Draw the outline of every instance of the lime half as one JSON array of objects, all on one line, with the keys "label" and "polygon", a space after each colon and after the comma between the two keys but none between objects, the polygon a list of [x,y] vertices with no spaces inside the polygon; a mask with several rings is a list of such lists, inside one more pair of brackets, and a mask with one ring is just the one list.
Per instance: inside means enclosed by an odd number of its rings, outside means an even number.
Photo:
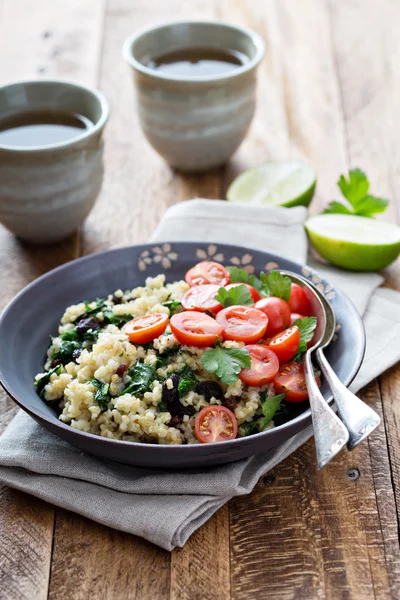
[{"label": "lime half", "polygon": [[231,184],[227,192],[227,200],[232,202],[277,205],[291,207],[300,205],[308,206],[313,196],[316,183],[316,171],[308,164],[299,160],[288,160],[284,161],[271,161],[256,168],[250,169],[240,174]]},{"label": "lime half", "polygon": [[358,271],[375,271],[386,267],[400,255],[400,227],[384,221],[380,221],[370,218],[340,214],[322,214],[308,219],[305,224],[308,235],[312,244],[320,255],[335,265],[346,269]]}]

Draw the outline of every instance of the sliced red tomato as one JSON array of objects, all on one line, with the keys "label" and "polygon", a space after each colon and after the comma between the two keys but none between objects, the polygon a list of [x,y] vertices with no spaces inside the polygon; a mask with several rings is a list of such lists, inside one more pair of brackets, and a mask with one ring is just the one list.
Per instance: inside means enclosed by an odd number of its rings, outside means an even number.
[{"label": "sliced red tomato", "polygon": [[293,324],[296,320],[300,319],[300,320],[304,318],[304,315],[297,313],[291,313],[290,320],[290,325],[294,325]]},{"label": "sliced red tomato", "polygon": [[259,292],[252,286],[248,284],[238,282],[236,283],[232,283],[226,286],[227,289],[240,285],[245,285],[247,288],[252,298],[255,303],[262,298]]},{"label": "sliced red tomato", "polygon": [[228,271],[222,264],[211,261],[202,261],[194,266],[186,273],[185,280],[191,286],[195,286],[209,284],[215,284],[221,287],[230,283],[230,276]]},{"label": "sliced red tomato", "polygon": [[297,326],[292,326],[282,331],[278,334],[268,339],[264,342],[265,346],[274,352],[277,356],[280,362],[283,363],[292,359],[295,355],[298,349],[300,342],[300,333]]},{"label": "sliced red tomato", "polygon": [[263,312],[252,307],[244,306],[231,306],[220,311],[216,316],[217,322],[222,326],[224,338],[228,340],[241,341],[248,343],[254,343],[260,340],[264,336],[268,323],[268,318]]},{"label": "sliced red tomato", "polygon": [[184,345],[192,345],[200,347],[212,346],[220,337],[222,333],[222,327],[216,320],[209,316],[200,312],[190,311],[185,311],[174,315],[170,318],[170,327],[177,340]]},{"label": "sliced red tomato", "polygon": [[299,313],[303,315],[310,316],[310,307],[308,299],[306,294],[303,288],[301,288],[297,283],[292,283],[290,295],[288,303],[292,313]]},{"label": "sliced red tomato", "polygon": [[186,310],[197,311],[203,312],[207,310],[217,313],[219,311],[223,308],[222,306],[215,298],[218,292],[220,286],[213,284],[206,284],[204,285],[191,287],[183,296],[181,302],[183,306]]},{"label": "sliced red tomato", "polygon": [[130,341],[136,344],[147,344],[164,333],[168,323],[168,316],[163,313],[155,313],[148,315],[137,317],[126,323],[122,328],[125,334],[129,337]]},{"label": "sliced red tomato", "polygon": [[282,299],[277,297],[270,297],[259,300],[254,307],[264,312],[268,318],[268,324],[266,334],[270,336],[274,335],[287,327],[290,321],[290,309],[288,303]]},{"label": "sliced red tomato", "polygon": [[[308,394],[305,377],[303,364],[298,362],[288,362],[282,366],[274,379],[274,386],[278,394],[285,393],[285,401],[296,403],[297,402],[301,402],[308,399]],[[319,377],[317,375],[316,380],[319,387],[321,384]]]},{"label": "sliced red tomato", "polygon": [[218,442],[231,440],[236,438],[238,426],[236,418],[232,411],[223,406],[215,405],[211,405],[203,408],[197,415],[195,421],[195,436],[200,443]]},{"label": "sliced red tomato", "polygon": [[251,367],[248,369],[240,369],[239,377],[245,384],[252,386],[262,386],[272,381],[279,369],[279,361],[275,353],[265,346],[256,344],[258,345],[248,345],[245,347],[249,352],[251,359]]}]

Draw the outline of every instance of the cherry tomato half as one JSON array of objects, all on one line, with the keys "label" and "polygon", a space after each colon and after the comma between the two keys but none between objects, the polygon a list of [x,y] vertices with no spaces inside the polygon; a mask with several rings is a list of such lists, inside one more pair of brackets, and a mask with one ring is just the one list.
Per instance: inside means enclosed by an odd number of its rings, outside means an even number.
[{"label": "cherry tomato half", "polygon": [[174,315],[170,318],[170,327],[177,340],[184,345],[193,345],[199,347],[211,346],[218,340],[222,333],[222,327],[216,320],[209,316],[200,312],[190,311],[185,311]]},{"label": "cherry tomato half", "polygon": [[262,386],[272,381],[279,369],[279,360],[273,351],[262,345],[248,345],[245,347],[248,351],[251,358],[251,367],[248,369],[240,369],[239,377],[245,384],[252,386]]},{"label": "cherry tomato half", "polygon": [[259,300],[254,307],[264,312],[268,318],[268,324],[266,333],[269,337],[281,331],[290,323],[290,309],[288,303],[282,299],[277,297],[270,297]]},{"label": "cherry tomato half", "polygon": [[231,440],[236,438],[238,426],[235,415],[227,407],[216,405],[211,405],[203,408],[197,415],[195,421],[195,436],[200,443],[218,442]]},{"label": "cherry tomato half", "polygon": [[292,283],[290,295],[288,303],[292,313],[299,313],[303,315],[310,316],[310,306],[305,292],[297,283]]},{"label": "cherry tomato half", "polygon": [[215,298],[218,292],[220,286],[213,284],[206,284],[204,285],[191,287],[183,296],[181,302],[184,308],[185,309],[191,311],[197,311],[204,312],[206,309],[215,313],[222,309],[222,306]]},{"label": "cherry tomato half", "polygon": [[194,266],[186,273],[185,280],[191,286],[195,286],[207,284],[215,284],[221,287],[230,283],[230,277],[229,273],[225,267],[219,263],[211,261],[202,261]]},{"label": "cherry tomato half", "polygon": [[150,342],[161,335],[166,329],[168,322],[168,316],[163,313],[156,313],[138,317],[137,317],[126,323],[122,328],[125,334],[129,337],[130,341],[136,344],[145,344]]},{"label": "cherry tomato half", "polygon": [[290,320],[290,325],[293,325],[296,320],[300,319],[300,320],[304,318],[304,315],[297,313],[291,313]]},{"label": "cherry tomato half", "polygon": [[252,298],[255,303],[262,298],[259,292],[252,286],[248,284],[245,284],[237,282],[238,283],[232,283],[226,286],[226,290],[236,286],[241,285],[245,285],[247,288]]},{"label": "cherry tomato half", "polygon": [[[286,394],[285,401],[296,403],[308,399],[308,395],[304,372],[303,364],[298,362],[289,362],[282,366],[274,379],[274,386],[277,394],[284,393]],[[321,385],[319,377],[315,378],[319,387]]]},{"label": "cherry tomato half", "polygon": [[292,326],[282,331],[278,334],[268,339],[264,342],[265,346],[274,352],[277,356],[280,362],[283,363],[292,359],[295,355],[298,349],[300,342],[300,333],[297,326]]},{"label": "cherry tomato half", "polygon": [[220,311],[216,316],[217,322],[222,326],[224,338],[228,340],[241,341],[248,343],[254,343],[258,341],[264,336],[268,323],[268,318],[263,312],[252,307],[244,306],[231,306]]}]

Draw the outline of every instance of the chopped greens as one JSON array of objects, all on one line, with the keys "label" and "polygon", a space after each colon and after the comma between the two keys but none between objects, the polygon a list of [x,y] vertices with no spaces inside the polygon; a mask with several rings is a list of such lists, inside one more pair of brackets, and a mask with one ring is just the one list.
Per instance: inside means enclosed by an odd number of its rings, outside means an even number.
[{"label": "chopped greens", "polygon": [[123,391],[118,394],[120,396],[127,393],[135,395],[139,393],[143,393],[149,391],[151,382],[155,379],[155,371],[153,367],[145,364],[141,362],[137,362],[136,364],[129,369],[127,374],[131,377],[131,380],[127,386]]},{"label": "chopped greens", "polygon": [[251,361],[249,352],[243,348],[226,348],[219,345],[214,348],[205,351],[201,358],[201,361],[205,369],[210,372],[215,373],[220,378],[223,383],[232,384],[236,382],[241,368],[250,368]]},{"label": "chopped greens", "polygon": [[97,390],[96,390],[94,398],[100,408],[103,412],[108,409],[108,405],[110,401],[109,388],[109,383],[104,383],[94,378],[91,379],[91,383],[96,386]]},{"label": "chopped greens", "polygon": [[298,350],[296,354],[292,360],[297,362],[301,361],[304,355],[307,350],[307,344],[312,340],[317,323],[317,317],[306,317],[302,319],[298,319],[292,324],[299,328],[300,334],[300,341]]},{"label": "chopped greens", "polygon": [[243,431],[245,436],[248,436],[258,432],[259,428],[259,423],[260,419],[257,419],[250,422],[245,422],[240,425],[240,427]]},{"label": "chopped greens", "polygon": [[115,325],[120,328],[126,323],[131,320],[133,318],[131,314],[119,315],[114,314],[112,310],[108,309],[103,311],[104,319],[105,324],[111,324]]},{"label": "chopped greens", "polygon": [[180,349],[180,347],[181,346],[177,345],[172,347],[165,350],[162,354],[158,354],[156,363],[155,365],[156,369],[163,367],[167,365],[172,355],[176,354]]},{"label": "chopped greens", "polygon": [[183,311],[184,310],[182,305],[180,301],[167,301],[162,304],[162,305],[168,308],[170,312],[170,316],[174,316],[173,315]]},{"label": "chopped greens", "polygon": [[158,405],[159,410],[162,412],[169,412],[169,410],[166,404],[167,403],[161,402]]},{"label": "chopped greens", "polygon": [[276,271],[272,271],[266,276],[262,271],[260,274],[260,278],[262,283],[262,287],[261,294],[265,297],[273,296],[276,297],[281,298],[287,302],[288,302],[290,296],[291,286],[291,279],[287,277]]},{"label": "chopped greens", "polygon": [[287,403],[281,401],[280,405],[275,413],[273,418],[274,424],[276,427],[281,425],[291,420],[293,415],[292,414],[289,408]]},{"label": "chopped greens", "polygon": [[262,409],[264,417],[262,421],[261,427],[261,431],[263,431],[271,421],[280,406],[281,402],[284,398],[285,394],[276,395],[272,397],[266,398],[266,391],[261,394],[260,400],[262,405]]},{"label": "chopped greens", "polygon": [[63,372],[63,368],[61,364],[53,368],[48,371],[44,374],[39,379],[35,380],[34,384],[36,388],[36,390],[40,397],[43,397],[43,394],[45,386],[50,382],[50,378],[52,374],[56,374],[59,375]]},{"label": "chopped greens", "polygon": [[82,343],[75,341],[62,341],[60,347],[58,351],[52,354],[51,359],[59,359],[63,365],[65,365],[74,360],[73,355],[75,351],[81,351],[82,347]]},{"label": "chopped greens", "polygon": [[179,379],[178,388],[179,398],[183,398],[186,394],[194,388],[197,382],[196,378],[192,369],[187,366],[179,373]]},{"label": "chopped greens", "polygon": [[337,184],[344,197],[348,200],[349,205],[336,201],[331,201],[328,206],[323,212],[330,214],[342,214],[357,215],[372,218],[374,214],[381,213],[385,211],[388,205],[389,201],[379,197],[374,196],[368,193],[369,189],[369,182],[365,173],[361,170],[357,168],[349,171],[348,179],[342,174],[337,183]]},{"label": "chopped greens", "polygon": [[94,308],[90,308],[90,306],[91,302],[85,301],[84,300],[85,308],[85,312],[78,316],[75,321],[76,322],[86,317],[94,315],[101,311],[103,309],[105,302],[105,300],[100,298],[96,298],[96,305]]}]

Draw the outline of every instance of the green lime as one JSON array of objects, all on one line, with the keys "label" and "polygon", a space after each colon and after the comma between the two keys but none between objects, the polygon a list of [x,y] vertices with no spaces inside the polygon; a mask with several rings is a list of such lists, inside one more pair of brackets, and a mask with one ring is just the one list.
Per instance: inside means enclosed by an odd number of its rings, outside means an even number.
[{"label": "green lime", "polygon": [[277,205],[291,207],[300,205],[308,206],[312,200],[316,183],[316,171],[308,164],[299,160],[286,160],[284,161],[271,161],[260,166],[243,172],[231,184],[227,192],[227,200],[232,202]]},{"label": "green lime", "polygon": [[340,214],[324,214],[308,218],[305,225],[308,235],[313,246],[321,256],[337,266],[350,270],[361,271],[374,271],[384,268],[394,261],[400,255],[400,227],[387,222],[365,217]]}]

